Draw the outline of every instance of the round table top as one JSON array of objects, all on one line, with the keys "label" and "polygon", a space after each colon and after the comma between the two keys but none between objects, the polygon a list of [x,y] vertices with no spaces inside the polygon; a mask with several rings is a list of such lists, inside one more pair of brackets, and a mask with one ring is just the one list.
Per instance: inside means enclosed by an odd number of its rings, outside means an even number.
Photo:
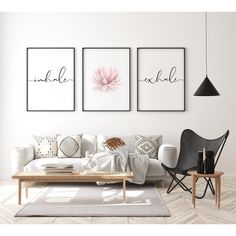
[{"label": "round table top", "polygon": [[205,174],[197,173],[197,171],[188,171],[188,174],[193,175],[197,177],[216,177],[224,174],[224,172],[220,171],[216,171],[212,174]]}]

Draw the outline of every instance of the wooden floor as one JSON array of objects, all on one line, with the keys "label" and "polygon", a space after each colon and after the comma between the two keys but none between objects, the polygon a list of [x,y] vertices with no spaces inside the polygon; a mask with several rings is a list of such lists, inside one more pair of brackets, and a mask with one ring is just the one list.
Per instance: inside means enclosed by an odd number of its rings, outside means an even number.
[{"label": "wooden floor", "polygon": [[[14,217],[15,213],[23,207],[17,205],[17,181],[0,182],[0,224],[180,224],[215,224],[219,223],[224,224],[236,224],[236,176],[223,176],[222,181],[221,209],[216,209],[214,196],[209,192],[204,199],[196,200],[196,208],[194,209],[191,202],[191,195],[188,193],[183,191],[179,188],[177,188],[170,194],[166,193],[168,182],[163,183],[157,182],[156,187],[161,194],[162,198],[170,212],[171,216],[169,217]],[[35,184],[30,189],[30,196],[29,200],[37,195],[39,192],[44,191],[46,184]],[[196,189],[199,191],[203,188],[203,182],[199,182]],[[23,205],[28,201],[23,198]],[[189,179],[186,183],[190,183]]]}]

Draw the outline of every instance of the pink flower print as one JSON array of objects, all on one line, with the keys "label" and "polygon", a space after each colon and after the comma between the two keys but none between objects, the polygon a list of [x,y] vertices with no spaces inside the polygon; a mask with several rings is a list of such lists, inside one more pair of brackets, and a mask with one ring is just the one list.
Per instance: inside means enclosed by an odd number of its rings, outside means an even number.
[{"label": "pink flower print", "polygon": [[120,83],[119,73],[116,69],[111,67],[107,68],[103,67],[99,67],[101,68],[96,69],[93,76],[93,82],[95,85],[94,89],[103,92],[109,92],[114,91],[119,87]]}]

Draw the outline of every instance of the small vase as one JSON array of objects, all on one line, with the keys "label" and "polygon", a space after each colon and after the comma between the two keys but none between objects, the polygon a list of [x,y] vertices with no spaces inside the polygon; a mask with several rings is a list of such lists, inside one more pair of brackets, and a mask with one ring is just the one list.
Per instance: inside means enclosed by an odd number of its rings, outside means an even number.
[{"label": "small vase", "polygon": [[214,152],[212,151],[207,151],[206,154],[205,169],[205,173],[208,174],[213,174],[214,172]]},{"label": "small vase", "polygon": [[202,174],[204,173],[204,169],[203,156],[203,151],[199,151],[198,153],[197,166],[197,173]]}]

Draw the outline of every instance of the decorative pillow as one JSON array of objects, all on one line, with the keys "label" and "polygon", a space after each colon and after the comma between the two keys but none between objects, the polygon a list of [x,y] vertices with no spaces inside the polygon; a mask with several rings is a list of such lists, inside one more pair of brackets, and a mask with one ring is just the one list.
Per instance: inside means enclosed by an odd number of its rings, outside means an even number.
[{"label": "decorative pillow", "polygon": [[126,144],[126,142],[123,138],[111,136],[98,135],[97,138],[97,152],[111,151],[111,149],[109,149],[109,148],[106,144],[107,140],[109,142],[115,138],[116,139],[120,139],[121,142],[125,142],[124,143],[123,145],[117,145],[117,146],[114,150],[125,152],[128,152],[128,148]]},{"label": "decorative pillow", "polygon": [[103,143],[103,145],[105,149],[107,148],[111,151],[113,151],[122,146],[125,146],[126,145],[124,141],[120,138],[116,137],[111,137],[113,138],[106,139]]},{"label": "decorative pillow", "polygon": [[161,144],[161,138],[163,138],[159,135],[153,136],[149,136],[135,135],[135,151],[138,155],[139,154],[145,155],[143,154],[148,154],[150,158],[157,158],[157,153],[158,149]]},{"label": "decorative pillow", "polygon": [[57,155],[57,135],[51,136],[38,136],[34,135],[33,137],[34,155],[35,159],[42,158],[56,157]]},{"label": "decorative pillow", "polygon": [[61,158],[77,158],[81,157],[81,135],[70,136],[66,135],[60,135],[57,137],[58,149],[58,157]]}]

